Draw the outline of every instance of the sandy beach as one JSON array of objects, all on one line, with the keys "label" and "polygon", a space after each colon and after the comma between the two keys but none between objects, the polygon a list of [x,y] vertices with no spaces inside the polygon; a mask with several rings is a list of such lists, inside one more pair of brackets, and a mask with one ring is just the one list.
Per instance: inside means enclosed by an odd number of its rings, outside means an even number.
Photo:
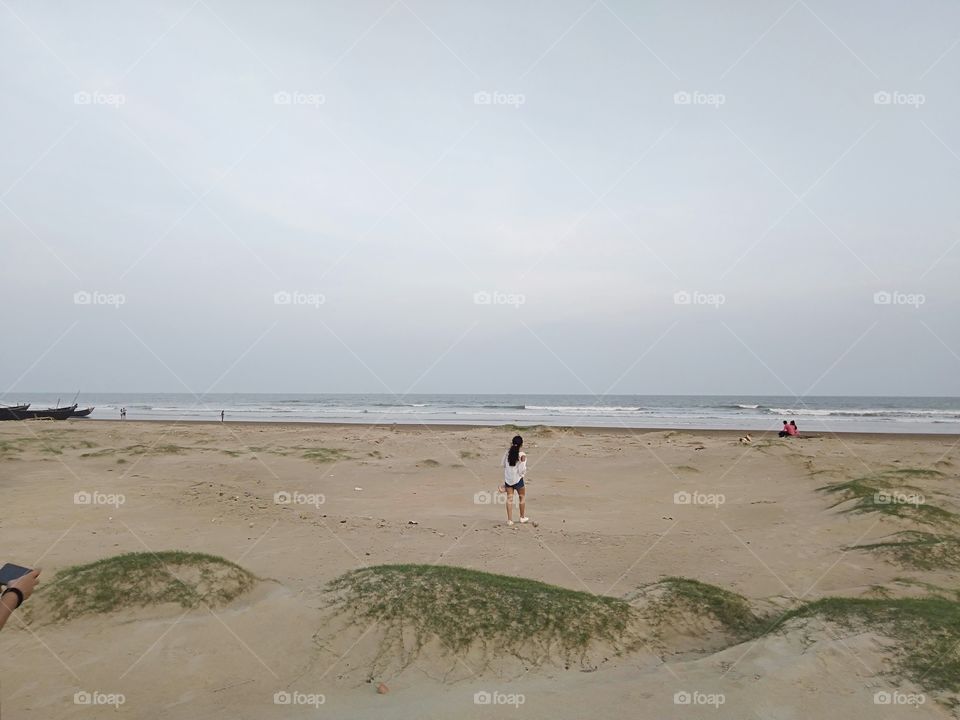
[{"label": "sandy beach", "polygon": [[[513,428],[71,421],[0,424],[3,561],[43,567],[42,586],[53,586],[57,571],[128,553],[193,552],[222,557],[256,577],[242,593],[222,603],[136,605],[66,618],[58,617],[56,603],[39,591],[0,635],[0,703],[5,717],[80,718],[115,715],[142,718],[330,718],[839,717],[954,717],[949,695],[896,673],[896,645],[882,627],[849,627],[820,616],[803,617],[742,642],[707,613],[681,608],[652,624],[648,610],[666,577],[688,578],[744,596],[758,616],[772,618],[818,598],[894,598],[949,595],[959,576],[954,564],[911,562],[876,549],[855,549],[915,530],[946,537],[959,504],[960,437],[845,434],[783,440],[755,432],[747,445],[733,432],[523,428],[530,465],[527,481],[529,525],[507,527],[497,493],[500,460]],[[576,659],[500,657],[496,647],[453,652],[429,642],[408,658],[383,653],[383,627],[351,621],[330,609],[328,583],[358,568],[402,563],[451,566],[540,581],[575,591],[623,599],[646,614],[643,641],[625,652],[599,641]],[[870,477],[885,477],[894,502],[901,496],[946,513],[932,524],[919,513],[851,512],[849,496],[822,487]]]}]

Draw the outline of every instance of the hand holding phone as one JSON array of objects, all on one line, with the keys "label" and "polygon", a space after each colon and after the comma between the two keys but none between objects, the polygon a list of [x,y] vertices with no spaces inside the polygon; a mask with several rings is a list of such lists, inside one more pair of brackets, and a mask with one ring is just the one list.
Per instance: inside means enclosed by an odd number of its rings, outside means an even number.
[{"label": "hand holding phone", "polygon": [[22,577],[33,571],[29,568],[27,568],[13,564],[7,563],[0,568],[0,585],[7,586],[13,581]]}]

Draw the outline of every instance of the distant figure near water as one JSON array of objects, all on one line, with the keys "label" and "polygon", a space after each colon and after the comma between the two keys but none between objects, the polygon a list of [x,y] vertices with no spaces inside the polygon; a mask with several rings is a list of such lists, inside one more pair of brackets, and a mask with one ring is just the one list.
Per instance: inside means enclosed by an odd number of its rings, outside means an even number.
[{"label": "distant figure near water", "polygon": [[120,414],[121,420],[125,420],[127,412],[125,407],[120,408]]},{"label": "distant figure near water", "polygon": [[795,421],[790,421],[789,423],[784,419],[782,430],[778,434],[779,437],[793,437],[799,435],[799,431],[796,425]]},{"label": "distant figure near water", "polygon": [[224,422],[225,412],[225,410],[221,410],[221,414],[220,412],[221,418],[221,422]]}]

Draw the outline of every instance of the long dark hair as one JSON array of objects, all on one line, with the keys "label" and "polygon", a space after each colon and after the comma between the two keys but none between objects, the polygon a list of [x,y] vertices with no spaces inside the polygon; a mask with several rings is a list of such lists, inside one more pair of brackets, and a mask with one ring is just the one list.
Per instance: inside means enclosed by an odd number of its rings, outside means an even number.
[{"label": "long dark hair", "polygon": [[507,459],[510,466],[516,466],[519,460],[520,449],[523,443],[523,438],[518,435],[512,439],[512,443],[508,453]]}]

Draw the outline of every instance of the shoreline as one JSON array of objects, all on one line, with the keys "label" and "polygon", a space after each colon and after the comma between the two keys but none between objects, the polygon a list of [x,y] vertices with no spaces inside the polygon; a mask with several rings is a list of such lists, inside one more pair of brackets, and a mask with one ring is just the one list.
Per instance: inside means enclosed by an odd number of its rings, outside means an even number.
[{"label": "shoreline", "polygon": [[[587,434],[606,434],[629,435],[665,433],[692,433],[718,439],[738,439],[748,433],[755,441],[761,439],[778,439],[777,430],[764,430],[703,428],[687,427],[682,428],[662,427],[658,428],[591,425],[587,426],[553,425],[538,424],[529,426],[506,423],[502,425],[437,423],[395,423],[300,421],[276,421],[244,420],[240,421],[155,419],[138,419],[126,420],[99,418],[77,418],[76,421],[86,424],[96,423],[170,425],[186,427],[196,425],[228,425],[239,427],[295,429],[300,428],[337,428],[352,429],[376,428],[407,432],[426,429],[434,431],[443,430],[455,431],[516,429],[521,432],[546,429]],[[836,437],[855,439],[893,439],[913,440],[942,439],[960,442],[960,433],[856,431],[824,431],[803,432],[796,440],[831,438]],[[784,438],[785,443],[794,440]]]}]

